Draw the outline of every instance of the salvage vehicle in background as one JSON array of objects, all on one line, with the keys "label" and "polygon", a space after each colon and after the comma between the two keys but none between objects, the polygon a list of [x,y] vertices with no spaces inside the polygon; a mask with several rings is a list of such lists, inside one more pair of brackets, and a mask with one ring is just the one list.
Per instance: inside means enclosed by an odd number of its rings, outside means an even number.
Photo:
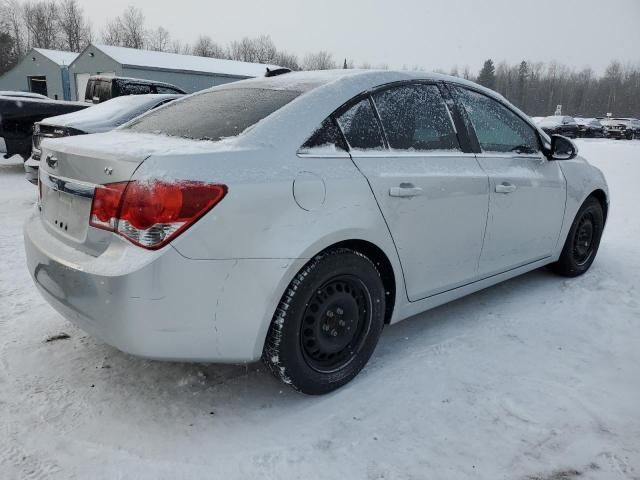
[{"label": "salvage vehicle in background", "polygon": [[174,85],[168,83],[148,80],[124,77],[111,77],[94,75],[90,77],[87,83],[84,101],[92,103],[100,103],[116,97],[130,95],[157,94],[187,94],[184,90]]},{"label": "salvage vehicle in background", "polygon": [[117,97],[90,108],[72,113],[47,118],[35,124],[32,139],[32,155],[24,164],[27,181],[37,185],[38,172],[41,156],[41,143],[44,139],[105,132],[118,127],[149,111],[183,96],[175,94],[151,94],[133,96]]},{"label": "salvage vehicle in background", "polygon": [[606,138],[623,139],[631,140],[634,136],[634,132],[632,127],[625,121],[619,119],[611,118],[605,118],[600,121],[604,128]]},{"label": "salvage vehicle in background", "polygon": [[415,72],[338,70],[293,73],[226,84],[199,92],[145,115],[112,132],[55,139],[43,144],[38,207],[24,225],[27,266],[40,292],[55,309],[83,330],[128,353],[156,359],[215,362],[249,362],[261,358],[281,381],[307,394],[323,394],[353,380],[372,355],[385,324],[392,323],[545,265],[569,278],[586,273],[595,258],[609,208],[607,183],[600,171],[578,156],[575,145],[563,136],[547,136],[522,112],[491,90],[458,78]]},{"label": "salvage vehicle in background", "polygon": [[7,158],[14,155],[21,155],[25,161],[31,156],[33,126],[37,122],[48,117],[74,112],[89,107],[87,103],[77,102],[59,101],[55,100],[12,96],[0,96],[0,153]]},{"label": "salvage vehicle in background", "polygon": [[594,118],[590,118],[574,117],[575,121],[578,126],[578,136],[585,138],[600,138],[605,136],[605,132],[603,126],[598,119]]},{"label": "salvage vehicle in background", "polygon": [[640,120],[633,118],[614,118],[613,120],[621,123],[626,126],[625,138],[630,139],[630,140],[636,138],[640,139]]},{"label": "salvage vehicle in background", "polygon": [[8,91],[0,91],[0,96],[19,98],[32,98],[46,100],[50,99],[47,96],[36,93],[31,92],[15,91]]},{"label": "salvage vehicle in background", "polygon": [[564,115],[556,115],[545,117],[536,124],[550,135],[556,134],[566,136],[570,138],[577,138],[579,131],[578,125],[572,117]]}]

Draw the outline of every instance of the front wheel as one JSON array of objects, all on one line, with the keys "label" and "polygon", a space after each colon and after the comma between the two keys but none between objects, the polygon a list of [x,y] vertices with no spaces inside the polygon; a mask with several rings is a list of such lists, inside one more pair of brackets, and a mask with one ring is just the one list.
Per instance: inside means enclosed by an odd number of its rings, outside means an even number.
[{"label": "front wheel", "polygon": [[385,304],[385,290],[380,274],[372,261],[360,253],[350,249],[340,248],[317,255],[293,279],[282,298],[269,329],[263,352],[263,361],[278,378],[295,389],[307,394],[324,394],[342,386],[355,377],[368,361],[376,346],[384,324]]},{"label": "front wheel", "polygon": [[581,275],[589,269],[594,260],[598,250],[604,226],[604,217],[602,205],[595,197],[588,197],[579,210],[570,229],[561,254],[559,260],[551,265],[551,269],[558,274],[569,277],[573,277]]}]

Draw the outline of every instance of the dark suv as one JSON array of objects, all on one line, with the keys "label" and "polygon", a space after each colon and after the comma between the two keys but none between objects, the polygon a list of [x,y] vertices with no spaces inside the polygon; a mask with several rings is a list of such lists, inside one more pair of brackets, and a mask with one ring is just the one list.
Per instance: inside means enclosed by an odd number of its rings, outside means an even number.
[{"label": "dark suv", "polygon": [[185,91],[174,85],[167,83],[134,78],[120,77],[91,76],[87,83],[84,101],[92,103],[100,103],[115,97],[127,95],[156,94],[185,94]]}]

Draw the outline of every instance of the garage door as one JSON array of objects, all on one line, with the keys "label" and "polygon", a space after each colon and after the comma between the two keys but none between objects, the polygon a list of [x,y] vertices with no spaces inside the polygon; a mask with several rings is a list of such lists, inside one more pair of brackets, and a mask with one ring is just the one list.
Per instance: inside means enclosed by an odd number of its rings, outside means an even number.
[{"label": "garage door", "polygon": [[87,83],[90,76],[90,74],[86,73],[75,74],[76,96],[76,100],[80,101],[84,101],[85,92]]}]

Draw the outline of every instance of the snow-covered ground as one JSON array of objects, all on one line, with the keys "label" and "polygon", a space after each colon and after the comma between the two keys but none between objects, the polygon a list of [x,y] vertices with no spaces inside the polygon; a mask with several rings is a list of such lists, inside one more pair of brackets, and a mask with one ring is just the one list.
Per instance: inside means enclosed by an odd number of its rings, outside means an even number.
[{"label": "snow-covered ground", "polygon": [[[640,479],[640,155],[640,141],[579,141],[581,153],[605,171],[612,193],[611,214],[597,260],[588,274],[578,279],[562,279],[542,269],[388,328],[368,367],[347,387],[324,397],[306,397],[281,386],[260,364],[246,367],[151,362],[125,355],[88,337],[54,312],[34,289],[24,265],[20,224],[33,207],[35,189],[22,178],[21,164],[4,161],[0,166],[0,479],[152,479],[209,478],[232,479],[531,479]],[[64,332],[71,338],[45,342],[48,337]]]}]

